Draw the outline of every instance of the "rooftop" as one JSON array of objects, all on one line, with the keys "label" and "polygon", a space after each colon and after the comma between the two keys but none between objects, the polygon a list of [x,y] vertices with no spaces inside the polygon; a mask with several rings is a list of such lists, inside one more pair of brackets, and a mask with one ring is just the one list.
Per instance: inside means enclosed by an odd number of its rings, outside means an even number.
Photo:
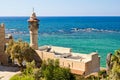
[{"label": "rooftop", "polygon": [[44,51],[57,53],[55,54],[59,53],[60,54],[66,54],[64,53],[68,54],[66,53],[71,53],[71,48],[67,48],[55,46],[48,46],[44,45],[46,46],[39,47],[39,50]]},{"label": "rooftop", "polygon": [[90,54],[89,54],[75,53],[71,52],[71,48],[67,48],[55,46],[43,46],[38,48],[40,49],[38,50],[52,53],[56,54],[55,55],[55,57],[60,58],[65,58],[65,59],[77,61],[82,62],[87,62],[91,60],[91,55],[97,54],[98,53],[94,52]]}]

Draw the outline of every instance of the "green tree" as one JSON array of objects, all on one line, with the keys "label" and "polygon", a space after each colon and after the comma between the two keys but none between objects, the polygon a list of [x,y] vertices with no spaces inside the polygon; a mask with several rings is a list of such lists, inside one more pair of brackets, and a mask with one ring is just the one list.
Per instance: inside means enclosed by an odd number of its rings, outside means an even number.
[{"label": "green tree", "polygon": [[120,50],[116,50],[114,54],[112,56],[111,61],[112,65],[113,65],[109,75],[109,80],[120,80]]},{"label": "green tree", "polygon": [[36,61],[31,61],[33,62],[27,62],[26,65],[26,69],[25,69],[21,72],[23,73],[17,74],[10,79],[11,80],[41,80],[41,76],[42,78],[41,73],[41,69],[37,68],[36,69],[35,62]]},{"label": "green tree", "polygon": [[34,57],[35,56],[33,55],[37,53],[30,47],[28,43],[24,42],[21,40],[16,41],[16,42],[12,40],[8,43],[8,45],[6,50],[6,54],[7,53],[12,57],[10,58],[14,61],[16,59],[18,63],[22,68],[23,66],[22,62],[23,64],[23,61],[29,62],[33,61]]},{"label": "green tree", "polygon": [[43,61],[41,68],[43,76],[45,79],[46,80],[75,80],[75,76],[74,78],[73,74],[70,73],[70,69],[66,68],[61,68],[59,65],[59,60],[54,60],[48,59],[47,61]]},{"label": "green tree", "polygon": [[30,74],[31,76],[33,74],[35,67],[36,69],[35,65],[35,61],[31,61],[33,62],[27,62],[26,64],[26,68],[23,72],[23,74],[28,75]]}]

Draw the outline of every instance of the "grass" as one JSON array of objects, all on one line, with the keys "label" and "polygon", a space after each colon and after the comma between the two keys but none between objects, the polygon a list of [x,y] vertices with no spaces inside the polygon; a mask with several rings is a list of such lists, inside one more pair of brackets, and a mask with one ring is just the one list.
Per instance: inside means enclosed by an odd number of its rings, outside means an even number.
[{"label": "grass", "polygon": [[14,76],[9,79],[11,80],[36,80],[32,77],[34,76],[26,75],[17,74],[15,75]]}]

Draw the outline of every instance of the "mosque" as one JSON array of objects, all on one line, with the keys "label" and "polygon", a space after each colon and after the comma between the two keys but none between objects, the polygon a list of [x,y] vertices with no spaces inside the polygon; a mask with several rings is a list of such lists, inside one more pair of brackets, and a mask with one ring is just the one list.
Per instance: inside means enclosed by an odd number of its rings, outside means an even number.
[{"label": "mosque", "polygon": [[[35,12],[33,11],[32,15],[29,19],[28,22],[29,24],[28,29],[29,27],[30,37],[30,45],[37,53],[42,60],[52,59],[56,60],[54,59],[59,59],[59,65],[62,67],[70,68],[71,72],[75,74],[84,75],[88,75],[94,72],[96,72],[100,71],[100,58],[97,52],[93,52],[89,54],[74,53],[71,48],[60,47],[56,46],[51,46],[47,45],[39,47],[38,46],[38,33],[39,25],[39,21],[36,16]],[[5,36],[5,28],[4,24],[1,24],[0,27],[0,63],[5,64],[9,63],[8,62],[8,59],[6,54],[5,53],[5,44],[11,39],[12,39],[11,35],[9,35]]]}]

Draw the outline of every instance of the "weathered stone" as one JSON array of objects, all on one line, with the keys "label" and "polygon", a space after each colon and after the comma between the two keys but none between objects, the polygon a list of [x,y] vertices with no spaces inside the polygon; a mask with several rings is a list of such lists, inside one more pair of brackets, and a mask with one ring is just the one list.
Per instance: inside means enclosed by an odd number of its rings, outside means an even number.
[{"label": "weathered stone", "polygon": [[0,27],[0,63],[6,65],[7,63],[7,55],[5,53],[5,28],[4,24],[1,24]]},{"label": "weathered stone", "polygon": [[38,33],[39,23],[38,25],[39,21],[36,16],[35,12],[33,12],[32,15],[28,21],[29,23],[30,37],[30,45],[33,49],[37,50],[38,48]]},{"label": "weathered stone", "polygon": [[5,25],[4,24],[0,24],[0,63],[4,65],[7,65],[8,63],[8,57],[6,53],[5,52],[5,48],[6,50],[5,44],[9,42],[10,39],[12,39],[12,35],[9,34],[6,39],[5,29]]}]

